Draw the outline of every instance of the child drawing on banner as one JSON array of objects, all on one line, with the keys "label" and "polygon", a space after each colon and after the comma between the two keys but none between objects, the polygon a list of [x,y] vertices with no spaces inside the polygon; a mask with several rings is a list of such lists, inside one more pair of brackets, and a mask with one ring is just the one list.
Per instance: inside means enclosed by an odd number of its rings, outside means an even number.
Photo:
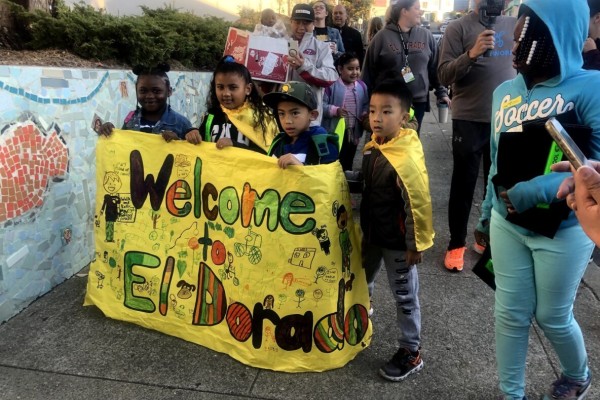
[{"label": "child drawing on banner", "polygon": [[326,225],[322,225],[320,228],[316,227],[312,232],[317,238],[319,242],[321,250],[326,254],[324,255],[329,255],[330,253],[330,247],[331,243],[330,241],[328,232],[326,228]]},{"label": "child drawing on banner", "polygon": [[340,247],[342,255],[342,274],[349,277],[351,273],[351,259],[352,245],[349,232],[347,228],[348,218],[347,210],[343,204],[338,206],[337,201],[334,204],[334,209],[338,228],[340,229],[339,238]]},{"label": "child drawing on banner", "polygon": [[192,144],[199,144],[203,141],[215,142],[218,149],[223,149],[231,146],[243,148],[266,154],[278,130],[276,122],[271,111],[263,102],[247,68],[242,64],[237,63],[233,57],[229,55],[222,58],[216,68],[211,81],[209,94],[206,101],[207,112],[204,116],[199,130],[194,130],[185,135],[185,139]]},{"label": "child drawing on banner", "polygon": [[[126,116],[121,129],[152,133],[160,133],[171,138],[184,138],[186,133],[194,129],[187,118],[172,109],[168,101],[173,92],[167,72],[171,69],[169,64],[164,63],[151,68],[143,66],[135,66],[132,71],[137,76],[136,85],[137,108]],[[107,122],[102,124],[98,132],[99,135],[110,136],[115,127],[113,123]]]},{"label": "child drawing on banner", "polygon": [[253,34],[255,35],[272,37],[273,38],[287,38],[287,30],[284,24],[281,20],[277,18],[277,15],[273,9],[267,8],[261,12],[261,18],[260,23],[256,24]]},{"label": "child drawing on banner", "polygon": [[119,214],[120,197],[118,193],[122,185],[121,179],[116,172],[107,172],[104,177],[103,186],[107,193],[104,196],[104,200],[100,212],[100,216],[105,215],[105,242],[114,242],[114,225],[118,218]]}]

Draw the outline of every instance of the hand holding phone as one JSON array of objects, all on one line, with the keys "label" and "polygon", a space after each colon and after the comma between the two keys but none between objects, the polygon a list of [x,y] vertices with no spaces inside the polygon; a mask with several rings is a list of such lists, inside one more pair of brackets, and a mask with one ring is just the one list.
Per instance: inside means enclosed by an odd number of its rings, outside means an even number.
[{"label": "hand holding phone", "polygon": [[292,57],[297,57],[299,53],[298,41],[291,39],[290,39],[288,43],[288,55]]},{"label": "hand holding phone", "polygon": [[589,164],[587,159],[581,150],[558,121],[552,116],[545,124],[545,128],[570,162],[575,170],[584,165]]}]

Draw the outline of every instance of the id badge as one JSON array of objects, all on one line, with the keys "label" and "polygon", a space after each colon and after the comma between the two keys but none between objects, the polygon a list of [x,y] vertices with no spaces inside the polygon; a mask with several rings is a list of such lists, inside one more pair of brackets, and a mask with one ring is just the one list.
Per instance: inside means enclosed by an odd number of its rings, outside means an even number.
[{"label": "id badge", "polygon": [[414,75],[411,70],[410,67],[407,66],[403,68],[401,72],[404,80],[407,83],[414,81],[415,79]]}]

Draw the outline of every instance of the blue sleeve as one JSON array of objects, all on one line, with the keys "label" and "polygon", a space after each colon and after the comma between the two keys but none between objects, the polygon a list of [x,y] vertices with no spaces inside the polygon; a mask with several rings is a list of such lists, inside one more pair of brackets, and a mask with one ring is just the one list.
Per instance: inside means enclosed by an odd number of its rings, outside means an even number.
[{"label": "blue sleeve", "polygon": [[[495,196],[495,189],[491,179],[497,174],[497,154],[499,137],[500,133],[496,134],[494,124],[492,122],[490,132],[490,157],[491,163],[487,181],[486,184],[486,195],[481,207],[481,215],[476,229],[484,233],[489,234],[489,221],[491,217],[491,212]],[[493,96],[492,112],[491,121],[495,121],[493,115],[495,110],[498,110],[500,106],[500,101],[502,98],[502,94],[498,93],[500,91],[500,87],[494,91]]]},{"label": "blue sleeve", "polygon": [[191,123],[187,118],[182,116],[181,124],[181,128],[180,132],[177,132],[178,137],[183,140],[185,140],[185,136],[187,132],[193,128]]},{"label": "blue sleeve", "polygon": [[336,105],[332,103],[332,98],[333,96],[332,89],[335,84],[333,85],[326,88],[325,89],[323,95],[323,116],[326,117],[331,118],[338,115],[332,115],[331,112],[330,106],[334,105]]},{"label": "blue sleeve", "polygon": [[495,194],[495,189],[491,179],[495,176],[497,171],[496,161],[497,147],[497,141],[496,136],[493,131],[493,125],[492,123],[490,142],[490,150],[491,164],[486,185],[486,195],[481,207],[481,215],[476,229],[489,235],[489,222],[491,215],[491,211]]},{"label": "blue sleeve", "polygon": [[340,33],[338,29],[334,28],[332,28],[334,39],[335,43],[336,41],[337,49],[338,53],[342,53],[346,51],[345,50],[342,38]]},{"label": "blue sleeve", "polygon": [[559,185],[571,174],[567,172],[553,173],[538,176],[528,181],[520,182],[507,191],[508,196],[516,211],[521,213],[542,203],[549,204],[558,201],[556,195]]},{"label": "blue sleeve", "polygon": [[592,132],[589,145],[590,155],[589,153],[589,158],[597,160],[600,160],[600,108],[598,105],[598,96],[596,88],[600,87],[600,74],[596,71],[587,71],[584,81],[586,85],[585,90],[581,90],[582,97],[576,105],[576,110],[582,124],[592,128]]}]

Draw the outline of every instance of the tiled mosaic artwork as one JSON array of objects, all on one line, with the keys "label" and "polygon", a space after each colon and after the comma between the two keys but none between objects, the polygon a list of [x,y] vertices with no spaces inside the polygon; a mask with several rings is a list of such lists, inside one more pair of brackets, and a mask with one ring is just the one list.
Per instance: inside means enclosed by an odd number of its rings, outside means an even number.
[{"label": "tiled mosaic artwork", "polygon": [[[95,149],[97,135],[94,131],[97,120],[121,125],[126,115],[135,108],[135,76],[129,71],[107,70],[88,70],[32,67],[0,66],[0,189],[0,323],[15,315],[32,301],[86,266],[94,256],[93,232],[95,191]],[[194,126],[198,126],[200,117],[205,107],[205,99],[211,77],[211,73],[182,73],[177,71],[168,73],[174,89],[169,103],[175,110],[187,116]]]},{"label": "tiled mosaic artwork", "polygon": [[60,139],[56,129],[46,134],[32,121],[20,123],[8,127],[0,137],[0,223],[22,215],[31,210],[43,204],[43,197],[48,185],[48,180],[54,178],[65,175],[68,167],[68,150],[65,143]]}]

